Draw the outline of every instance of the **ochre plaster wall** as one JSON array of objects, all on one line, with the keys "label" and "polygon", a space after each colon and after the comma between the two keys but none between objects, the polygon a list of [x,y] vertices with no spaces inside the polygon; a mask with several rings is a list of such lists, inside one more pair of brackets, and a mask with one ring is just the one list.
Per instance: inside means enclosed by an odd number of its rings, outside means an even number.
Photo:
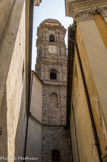
[{"label": "ochre plaster wall", "polygon": [[[94,129],[95,133],[98,138],[99,152],[100,157],[104,162],[107,161],[107,69],[107,16],[107,1],[105,0],[94,1],[94,0],[89,1],[89,0],[84,1],[82,0],[77,0],[71,1],[65,0],[65,4],[66,12],[67,16],[71,16],[74,18],[77,23],[76,43],[77,43],[79,53],[79,57],[81,61],[84,75],[84,80],[86,84],[86,90],[89,98],[90,104],[90,109],[92,114],[93,120]],[[75,138],[75,142],[73,145],[76,151],[76,140]],[[74,138],[76,132],[72,133],[71,131],[71,133]],[[71,115],[73,119],[75,117],[72,113]],[[82,95],[82,90],[78,92]],[[75,118],[76,122],[78,122],[78,118]],[[74,123],[72,120],[71,125],[75,124]],[[86,149],[88,153],[88,145]],[[85,96],[81,96],[84,98],[85,100]],[[72,130],[75,128],[72,126]],[[86,123],[88,121],[88,117],[87,119]],[[75,91],[74,96],[76,95]],[[79,99],[79,96],[76,98]],[[72,97],[72,101],[73,103],[73,99]],[[74,106],[74,110],[75,112],[75,108]],[[77,114],[79,115],[79,111]],[[87,117],[87,113],[86,111],[86,115]],[[79,106],[78,109],[80,108]],[[78,131],[79,127],[77,130]],[[85,143],[84,139],[83,140]]]},{"label": "ochre plaster wall", "polygon": [[104,18],[104,19],[107,24],[107,17]]},{"label": "ochre plaster wall", "polygon": [[[107,97],[107,91],[104,89],[107,89],[107,71],[104,69],[107,69],[107,62],[106,64],[107,56],[107,51],[103,41],[95,23],[94,20],[90,20],[92,21],[79,22],[79,23],[77,26],[77,41],[80,55],[84,73],[87,86],[91,104],[92,111],[95,123],[96,128],[97,130],[97,134],[99,139],[100,147],[102,154],[103,155],[104,155],[106,151],[107,138],[107,128],[106,130],[107,124],[107,120],[106,115],[107,117],[107,112],[106,108],[107,102],[106,95]],[[89,27],[90,25],[90,29]]]},{"label": "ochre plaster wall", "polygon": [[95,14],[94,18],[95,20],[95,24],[96,22],[97,27],[102,38],[107,49],[107,24],[102,16],[98,14]]},{"label": "ochre plaster wall", "polygon": [[77,55],[77,54],[75,51],[74,64],[73,79],[72,90],[72,94],[71,113],[70,124],[71,134],[72,144],[73,158],[74,162],[79,162],[77,161],[84,162],[99,162],[98,154],[97,151],[95,143],[93,131],[90,117],[88,104],[87,102],[84,85],[83,86],[83,81],[82,77],[79,63]]}]

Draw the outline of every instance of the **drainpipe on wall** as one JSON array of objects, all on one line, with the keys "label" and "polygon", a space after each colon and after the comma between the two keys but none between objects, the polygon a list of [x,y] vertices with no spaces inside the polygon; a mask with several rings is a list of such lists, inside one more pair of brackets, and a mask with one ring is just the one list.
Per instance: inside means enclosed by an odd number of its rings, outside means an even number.
[{"label": "drainpipe on wall", "polygon": [[[33,26],[33,12],[34,4],[34,0],[26,0],[26,114],[27,118],[26,127],[25,142],[24,149],[24,158],[26,155],[26,150],[27,142],[28,128],[28,124],[30,113],[30,109],[31,93],[31,70],[32,54],[32,42]],[[24,162],[26,161],[24,160],[23,160]]]},{"label": "drainpipe on wall", "polygon": [[[70,122],[71,114],[70,116],[71,112],[71,104],[72,88],[73,74],[74,60],[75,44],[75,38],[76,26],[72,27],[73,28],[69,27],[68,30],[68,53],[67,68],[67,106],[66,121],[66,128],[69,129],[70,129]],[[72,144],[71,137],[70,140],[71,146],[72,162],[74,161],[73,159]],[[70,138],[71,136],[71,130],[70,132]]]},{"label": "drainpipe on wall", "polygon": [[75,26],[71,28],[70,26],[68,29],[68,54],[67,69],[67,108],[66,125],[68,129],[70,126],[70,114],[71,104],[72,88],[73,73],[74,57],[75,41],[75,34],[76,28]]}]

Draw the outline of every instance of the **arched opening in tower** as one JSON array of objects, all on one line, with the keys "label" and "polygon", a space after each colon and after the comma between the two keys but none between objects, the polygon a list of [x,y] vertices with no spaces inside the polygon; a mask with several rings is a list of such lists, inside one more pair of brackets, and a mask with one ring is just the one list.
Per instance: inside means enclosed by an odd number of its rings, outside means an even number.
[{"label": "arched opening in tower", "polygon": [[50,79],[52,80],[56,80],[57,78],[57,74],[56,70],[52,69],[50,72]]},{"label": "arched opening in tower", "polygon": [[58,150],[52,150],[52,162],[59,162],[60,160],[60,151]]},{"label": "arched opening in tower", "polygon": [[52,33],[49,37],[49,41],[51,42],[55,42],[55,38],[53,34]]}]

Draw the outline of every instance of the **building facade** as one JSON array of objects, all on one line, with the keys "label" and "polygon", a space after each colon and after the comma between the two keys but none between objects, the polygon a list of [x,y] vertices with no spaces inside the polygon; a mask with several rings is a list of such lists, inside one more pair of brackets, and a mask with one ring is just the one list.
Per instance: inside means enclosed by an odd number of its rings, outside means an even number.
[{"label": "building facade", "polygon": [[[69,108],[68,113],[70,113],[69,120],[70,127],[71,131],[71,137],[73,152],[73,158],[74,162],[100,162],[107,162],[107,83],[107,70],[106,72],[107,66],[107,0],[97,0],[99,1],[89,0],[84,1],[82,0],[77,0],[71,1],[65,0],[66,15],[73,17],[76,22],[75,27],[69,28],[69,57],[71,58],[69,62],[68,75],[69,79],[68,82],[69,86],[68,91],[71,91],[71,96],[68,95],[68,100]],[[70,92],[67,93],[70,94]]]},{"label": "building facade", "polygon": [[38,75],[43,82],[42,99],[42,126],[43,124],[42,131],[42,140],[41,161],[44,162],[59,161],[59,160],[63,162],[70,162],[71,160],[70,138],[70,136],[69,131],[65,128],[66,124],[66,105],[67,75],[67,63],[66,48],[64,40],[66,30],[64,28],[59,21],[52,19],[47,19],[41,23],[37,30],[37,37],[38,35],[37,44],[37,56],[36,71]]},{"label": "building facade", "polygon": [[22,161],[21,158],[19,160],[18,157],[19,156],[25,157],[26,135],[27,121],[29,114],[29,103],[28,105],[30,95],[29,90],[30,77],[31,69],[30,67],[31,63],[31,54],[30,50],[31,48],[32,26],[31,22],[32,18],[31,12],[31,8],[33,8],[35,1],[35,5],[40,5],[38,4],[42,1],[38,0],[32,1],[33,3],[29,0],[18,0],[20,1],[12,0],[1,0],[0,3],[0,60],[0,161]]}]

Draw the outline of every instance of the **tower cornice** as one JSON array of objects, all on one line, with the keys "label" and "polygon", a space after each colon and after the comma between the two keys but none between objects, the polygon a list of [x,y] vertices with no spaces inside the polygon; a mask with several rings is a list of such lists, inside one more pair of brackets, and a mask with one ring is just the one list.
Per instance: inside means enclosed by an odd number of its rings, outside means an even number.
[{"label": "tower cornice", "polygon": [[[57,25],[50,25],[48,24],[48,25],[47,24],[42,24],[37,28],[37,36],[40,32],[43,31],[43,29],[47,31],[47,30],[53,30],[53,29],[57,31],[58,29],[62,30],[62,31],[65,36],[65,33],[66,33],[66,29],[64,28],[64,26],[61,26],[59,25],[57,26]],[[46,29],[47,29],[47,30]]]},{"label": "tower cornice", "polygon": [[[49,45],[49,41],[38,40],[37,38],[37,41],[36,46],[39,46],[39,44],[42,45]],[[54,42],[50,43],[50,45],[61,46],[67,47],[66,46],[63,41],[62,43],[60,42],[55,42],[53,43]]]},{"label": "tower cornice", "polygon": [[66,66],[67,66],[67,59],[63,59],[57,60],[57,63],[55,59],[53,62],[51,58],[51,60],[48,59],[48,60],[44,58],[39,60],[39,66],[40,64],[44,64],[44,60],[45,62],[45,64],[58,65],[62,65],[62,64]]}]

